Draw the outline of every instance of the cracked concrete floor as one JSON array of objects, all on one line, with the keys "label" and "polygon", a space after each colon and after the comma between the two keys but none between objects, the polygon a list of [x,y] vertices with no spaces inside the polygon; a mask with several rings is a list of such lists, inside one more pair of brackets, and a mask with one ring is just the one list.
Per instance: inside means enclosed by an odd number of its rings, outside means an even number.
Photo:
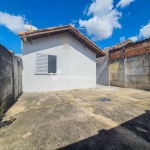
[{"label": "cracked concrete floor", "polygon": [[[1,126],[0,133],[0,149],[3,150],[54,150],[53,149],[70,150],[74,149],[77,150],[83,149],[98,150],[150,150],[150,92],[140,90],[132,89],[117,88],[113,87],[99,86],[98,88],[90,89],[66,91],[54,92],[32,93],[24,93],[12,107],[7,112],[1,123],[5,124],[5,126]],[[13,120],[10,125],[6,125],[11,120]]]}]

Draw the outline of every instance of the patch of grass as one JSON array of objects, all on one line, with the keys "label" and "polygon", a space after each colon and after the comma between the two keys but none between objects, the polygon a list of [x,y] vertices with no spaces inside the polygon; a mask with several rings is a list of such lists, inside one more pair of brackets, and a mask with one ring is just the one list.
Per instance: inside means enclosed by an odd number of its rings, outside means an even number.
[{"label": "patch of grass", "polygon": [[89,108],[96,109],[98,107],[92,104],[87,107]]},{"label": "patch of grass", "polygon": [[65,101],[67,102],[57,103],[51,103],[44,106],[40,105],[42,106],[38,106],[28,109],[29,110],[34,109],[47,108],[51,108],[60,107],[58,106],[63,105],[75,103],[75,101]]}]

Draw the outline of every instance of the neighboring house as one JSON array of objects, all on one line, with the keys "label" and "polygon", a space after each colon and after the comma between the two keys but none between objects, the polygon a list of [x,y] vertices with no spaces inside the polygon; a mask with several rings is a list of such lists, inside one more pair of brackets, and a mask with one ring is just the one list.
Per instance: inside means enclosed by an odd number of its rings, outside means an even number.
[{"label": "neighboring house", "polygon": [[108,48],[104,49],[104,51],[107,55],[105,57],[97,58],[96,63],[96,71],[97,81],[96,81],[98,85],[106,85],[108,86],[110,81],[109,80],[109,68],[108,66],[109,58],[108,54],[109,50],[110,50],[122,47],[129,44],[133,43],[133,41],[129,39],[130,40],[127,40],[118,44],[112,46]]},{"label": "neighboring house", "polygon": [[105,56],[106,54],[98,47],[86,37],[73,27],[69,25],[70,26],[65,26],[50,28],[18,33],[23,42],[22,45],[22,50],[23,72],[23,92],[37,92],[57,90],[75,89],[84,88],[91,88],[96,86],[96,58]]},{"label": "neighboring house", "polygon": [[145,90],[150,91],[150,38],[148,38],[137,42],[126,45],[125,46],[110,50],[109,53],[109,68],[110,80],[110,84],[111,86],[115,86],[129,88],[133,88]]}]

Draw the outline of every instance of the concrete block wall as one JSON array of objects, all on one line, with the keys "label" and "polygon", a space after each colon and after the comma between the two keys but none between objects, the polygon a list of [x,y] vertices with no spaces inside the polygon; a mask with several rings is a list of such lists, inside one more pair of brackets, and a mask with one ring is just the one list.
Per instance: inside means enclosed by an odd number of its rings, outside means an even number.
[{"label": "concrete block wall", "polygon": [[16,99],[22,92],[22,71],[23,69],[22,64],[22,60],[20,58],[16,57],[15,56],[14,65],[14,98]]},{"label": "concrete block wall", "polygon": [[121,59],[117,59],[119,60],[114,60],[110,62],[109,66],[110,72],[110,85],[114,86],[123,87],[124,85],[124,69],[123,60]]},{"label": "concrete block wall", "polygon": [[[108,86],[109,84],[109,77],[108,68],[109,70],[108,66],[109,56],[108,55],[105,56],[100,58],[97,58],[96,61],[96,76],[97,78],[96,83],[100,85],[104,85]],[[108,54],[108,50],[110,49],[105,49],[104,51],[106,54]]]},{"label": "concrete block wall", "polygon": [[[116,48],[122,47],[128,44],[134,43],[133,42],[132,40],[128,40],[123,42],[122,42],[118,44],[112,46],[108,48],[104,49],[104,51],[107,55],[103,57],[99,58],[97,58],[96,63],[96,68],[97,84],[100,85],[104,85],[109,86],[110,84],[110,75],[109,71],[110,73],[109,68],[109,50]],[[121,49],[119,50],[116,52],[115,51],[115,55],[111,55],[111,58],[114,60],[118,58],[121,58],[122,56],[122,51]],[[119,80],[112,81],[112,84],[117,84],[121,86],[123,84],[119,82],[121,81],[118,79]],[[116,74],[111,73],[111,78],[116,78]],[[121,76],[120,72],[118,76],[120,76],[120,78],[122,83],[122,74]],[[114,81],[116,83],[113,83]]]},{"label": "concrete block wall", "polygon": [[143,54],[143,55],[131,57],[127,58],[126,64],[127,70],[127,84],[129,88],[134,88],[146,90],[150,90],[150,63],[149,65],[150,59],[150,55],[147,55]]},{"label": "concrete block wall", "polygon": [[110,63],[110,67],[109,65],[110,71],[110,85],[124,87],[140,89],[146,90],[150,91],[150,38],[145,40],[144,40],[137,43],[134,43],[123,48],[118,49],[116,50],[110,51],[110,58],[109,56]]},{"label": "concrete block wall", "polygon": [[0,44],[0,106],[5,107],[3,108],[4,110],[6,106],[7,108],[13,101],[13,57],[12,53],[8,51],[5,47]]},{"label": "concrete block wall", "polygon": [[[17,86],[18,82],[19,84],[20,82],[19,87],[22,87],[22,73],[21,75],[22,69],[22,62],[20,58],[15,57],[13,52],[11,52],[5,48],[5,47],[0,44],[0,108],[2,113],[2,109],[5,110],[14,103],[17,97],[22,93],[22,89],[18,90]],[[19,70],[19,74],[18,76],[18,72]]]}]

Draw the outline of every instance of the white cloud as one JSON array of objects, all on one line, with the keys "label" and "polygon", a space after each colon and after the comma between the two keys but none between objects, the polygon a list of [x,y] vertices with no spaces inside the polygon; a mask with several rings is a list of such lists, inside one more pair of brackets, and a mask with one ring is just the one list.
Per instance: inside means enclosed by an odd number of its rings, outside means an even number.
[{"label": "white cloud", "polygon": [[120,42],[124,42],[125,40],[125,36],[121,37],[120,38]]},{"label": "white cloud", "polygon": [[104,47],[104,49],[110,48],[108,47]]},{"label": "white cloud", "polygon": [[141,28],[140,31],[139,37],[145,38],[149,38],[150,36],[150,21],[149,23]]},{"label": "white cloud", "polygon": [[117,7],[121,7],[122,8],[128,6],[130,3],[136,1],[134,0],[120,0],[117,5]]},{"label": "white cloud", "polygon": [[128,39],[130,39],[134,42],[135,42],[144,38],[149,38],[150,36],[150,21],[148,24],[144,26],[145,25],[142,25],[140,30],[138,36],[133,36]]},{"label": "white cloud", "polygon": [[130,16],[131,13],[129,11],[127,15],[126,16],[126,17]]},{"label": "white cloud", "polygon": [[83,14],[86,14],[88,11],[88,6],[85,6],[87,7],[83,10]]},{"label": "white cloud", "polygon": [[85,27],[89,36],[92,36],[92,40],[100,40],[109,38],[112,34],[114,29],[119,28],[121,28],[121,24],[118,21],[119,18],[121,17],[122,13],[117,11],[117,10],[113,8],[113,0],[104,0],[106,1],[98,0],[93,0],[92,4],[90,5],[86,14],[86,15],[90,16],[91,15],[93,16],[88,20],[79,20],[80,27]]},{"label": "white cloud", "polygon": [[134,42],[136,42],[138,40],[138,36],[133,36],[128,39],[130,39]]},{"label": "white cloud", "polygon": [[75,27],[75,24],[74,23],[70,23],[71,26]]},{"label": "white cloud", "polygon": [[17,15],[19,16],[11,15],[7,13],[0,12],[0,25],[3,25],[7,28],[14,33],[18,33],[18,32],[26,30],[24,28],[25,21],[26,21],[24,17]]},{"label": "white cloud", "polygon": [[71,26],[75,27],[77,22],[77,20],[72,20],[70,24]]},{"label": "white cloud", "polygon": [[141,39],[144,38],[149,38],[150,36],[150,21],[148,24],[144,26],[145,25],[142,25],[140,30],[138,36],[133,36],[128,39],[130,39],[134,41],[132,42],[136,42],[136,41]]},{"label": "white cloud", "polygon": [[113,0],[102,1],[100,0],[93,0],[93,2],[90,6],[87,13],[89,15],[93,14],[97,16],[103,16],[107,14],[112,10],[113,6]]},{"label": "white cloud", "polygon": [[76,20],[72,20],[72,23],[76,23],[78,21]]}]

